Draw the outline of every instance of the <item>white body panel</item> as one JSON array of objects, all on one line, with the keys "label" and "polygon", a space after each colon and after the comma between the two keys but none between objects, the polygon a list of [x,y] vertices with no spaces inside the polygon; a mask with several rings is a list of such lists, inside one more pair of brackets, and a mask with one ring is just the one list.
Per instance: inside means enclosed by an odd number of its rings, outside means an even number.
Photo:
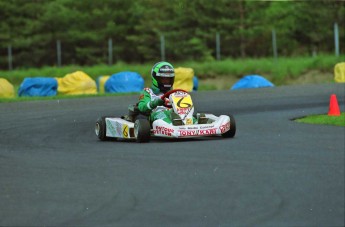
[{"label": "white body panel", "polygon": [[127,139],[134,138],[134,136],[131,137],[130,129],[133,128],[134,128],[134,123],[124,120],[120,118],[106,118],[106,136],[109,137],[122,138]]},{"label": "white body panel", "polygon": [[[231,129],[230,120],[229,116],[223,115],[218,117],[212,114],[206,114],[206,117],[213,120],[214,122],[207,124],[200,124],[188,125],[176,126],[169,124],[162,120],[158,120],[154,121],[152,127],[151,131],[151,135],[156,137],[175,138],[189,138],[196,137],[215,136],[220,135]],[[133,132],[134,128],[134,123],[124,120],[120,118],[106,118],[106,136],[109,137],[128,139],[135,139]]]},{"label": "white body panel", "polygon": [[211,114],[207,114],[206,117],[216,120],[209,124],[198,124],[190,125],[174,126],[169,124],[162,120],[157,120],[153,122],[152,129],[152,135],[159,137],[182,138],[200,137],[209,136],[213,136],[220,135],[230,130],[230,120],[229,116],[222,115],[218,117]]}]

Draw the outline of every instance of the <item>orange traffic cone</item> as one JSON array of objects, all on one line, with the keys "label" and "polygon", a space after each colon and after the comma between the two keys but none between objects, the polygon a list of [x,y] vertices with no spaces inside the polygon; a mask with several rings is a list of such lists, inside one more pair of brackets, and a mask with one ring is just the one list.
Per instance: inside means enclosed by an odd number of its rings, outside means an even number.
[{"label": "orange traffic cone", "polygon": [[330,98],[329,110],[328,115],[331,116],[340,116],[340,109],[338,103],[337,98],[335,94],[332,94]]}]

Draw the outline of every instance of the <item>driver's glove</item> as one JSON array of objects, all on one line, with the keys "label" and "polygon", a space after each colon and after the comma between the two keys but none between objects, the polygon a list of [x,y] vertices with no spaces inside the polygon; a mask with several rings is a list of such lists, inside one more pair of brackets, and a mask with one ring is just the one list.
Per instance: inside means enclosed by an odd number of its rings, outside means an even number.
[{"label": "driver's glove", "polygon": [[153,100],[149,103],[149,104],[152,109],[157,108],[155,107],[160,106],[164,104],[164,101],[162,99],[158,98]]}]

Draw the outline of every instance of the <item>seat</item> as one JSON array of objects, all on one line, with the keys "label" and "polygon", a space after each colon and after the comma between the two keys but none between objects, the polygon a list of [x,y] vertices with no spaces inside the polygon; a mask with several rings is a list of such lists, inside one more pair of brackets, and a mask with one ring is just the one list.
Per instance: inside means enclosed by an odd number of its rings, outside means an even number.
[{"label": "seat", "polygon": [[208,123],[208,119],[204,113],[200,113],[199,116],[198,120],[198,124],[207,124]]},{"label": "seat", "polygon": [[138,107],[138,103],[134,104],[129,105],[128,110],[128,115],[125,115],[121,117],[123,119],[134,123],[139,116],[142,116],[139,118],[143,118],[147,119],[148,118],[150,114],[148,113],[141,112]]}]

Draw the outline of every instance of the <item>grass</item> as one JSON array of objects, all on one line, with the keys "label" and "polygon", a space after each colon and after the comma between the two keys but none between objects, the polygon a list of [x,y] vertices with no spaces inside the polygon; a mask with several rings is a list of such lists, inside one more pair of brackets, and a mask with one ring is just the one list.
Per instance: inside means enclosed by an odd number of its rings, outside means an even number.
[{"label": "grass", "polygon": [[115,93],[95,94],[87,94],[69,95],[65,95],[47,96],[42,96],[28,97],[22,96],[24,97],[5,98],[0,98],[0,103],[12,102],[31,101],[51,100],[71,99],[83,98],[88,97],[94,97],[117,96],[121,96],[126,95],[137,94],[139,93],[132,92],[130,93]]},{"label": "grass", "polygon": [[[230,58],[220,61],[212,60],[205,62],[188,61],[186,62],[171,62],[176,67],[189,67],[194,69],[194,73],[199,79],[199,90],[210,90],[229,89],[234,82],[246,75],[258,74],[263,76],[277,86],[287,84],[294,80],[309,72],[313,72],[310,77],[316,78],[316,75],[328,74],[333,75],[334,65],[345,60],[345,55],[338,57],[331,55],[320,55],[316,57],[305,56],[295,57],[281,57],[276,60],[272,58],[256,58],[234,59]],[[62,67],[50,67],[17,69],[9,71],[5,70],[0,70],[0,78],[5,78],[14,86],[16,95],[18,92],[18,88],[25,78],[32,77],[48,77],[52,78],[59,77],[63,77],[67,74],[77,71],[82,71],[89,75],[92,79],[97,80],[100,76],[107,75],[111,75],[118,72],[127,71],[138,72],[145,79],[145,86],[150,86],[150,72],[153,62],[140,64],[128,64],[121,62],[110,66],[106,65],[84,66],[71,65]],[[15,97],[14,100],[22,101],[28,99],[32,100],[32,98]],[[0,102],[8,102],[8,99],[0,98]],[[42,98],[47,100],[47,97]]]},{"label": "grass", "polygon": [[273,82],[279,85],[283,84],[286,79],[296,78],[302,74],[312,70],[317,70],[321,72],[328,72],[333,73],[334,65],[345,60],[345,56],[338,57],[331,55],[321,55],[317,57],[294,57],[292,58],[282,57],[277,60],[270,58],[248,59],[226,59],[222,61],[207,62],[202,64],[195,62],[189,62],[185,64],[195,69],[197,75],[201,77],[226,76],[230,75],[239,78],[245,75],[252,74],[258,74],[268,78]]},{"label": "grass", "polygon": [[339,116],[318,115],[313,115],[298,119],[295,120],[298,122],[312,124],[330,125],[341,126],[345,126],[345,113],[341,113],[341,115]]},{"label": "grass", "polygon": [[[193,61],[183,62],[171,62],[176,67],[190,67],[194,69],[195,75],[201,78],[224,77],[230,76],[239,78],[246,75],[253,74],[259,74],[269,79],[278,85],[284,84],[285,79],[298,77],[301,74],[310,70],[317,70],[323,72],[329,72],[333,73],[333,69],[336,63],[345,61],[345,55],[338,57],[331,55],[320,55],[317,57],[309,57],[311,56],[289,58],[285,57],[281,57],[277,60],[270,58],[257,58],[233,59],[229,58],[221,61],[212,60],[205,62],[197,62]],[[86,73],[95,80],[100,76],[105,75],[111,75],[118,72],[125,71],[132,71],[137,72],[142,75],[146,82],[150,80],[150,72],[153,62],[141,64],[127,64],[119,61],[117,64],[110,66],[106,65],[84,66],[79,66],[73,65],[61,67],[49,67],[22,69],[17,69],[10,71],[0,70],[0,78],[5,78],[14,85],[20,85],[24,78],[29,77],[62,77],[69,73],[80,70]]]}]

